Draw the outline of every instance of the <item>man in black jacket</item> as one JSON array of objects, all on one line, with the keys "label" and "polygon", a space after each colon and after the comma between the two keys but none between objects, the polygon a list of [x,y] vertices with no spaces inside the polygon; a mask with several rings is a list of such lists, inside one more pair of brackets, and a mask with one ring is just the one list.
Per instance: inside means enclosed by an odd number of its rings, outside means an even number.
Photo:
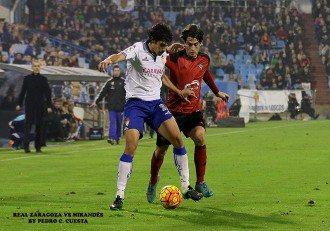
[{"label": "man in black jacket", "polygon": [[107,108],[109,112],[109,120],[110,120],[108,141],[111,145],[116,144],[114,143],[118,144],[121,136],[122,130],[123,110],[124,112],[125,98],[126,93],[124,87],[125,83],[125,79],[120,76],[120,67],[116,64],[113,68],[113,75],[103,86],[100,92],[97,96],[94,102],[90,107],[95,108],[100,101],[105,97],[107,102]]},{"label": "man in black jacket", "polygon": [[24,137],[24,149],[26,153],[30,153],[29,144],[30,142],[29,135],[33,124],[35,124],[35,133],[36,135],[35,140],[35,144],[36,152],[41,152],[41,127],[44,115],[45,107],[44,109],[46,103],[47,107],[47,111],[50,112],[52,111],[51,92],[48,82],[47,78],[41,75],[40,72],[41,64],[36,60],[32,60],[32,74],[25,76],[23,82],[22,88],[18,98],[16,110],[21,110],[24,100],[26,120],[25,122]]}]

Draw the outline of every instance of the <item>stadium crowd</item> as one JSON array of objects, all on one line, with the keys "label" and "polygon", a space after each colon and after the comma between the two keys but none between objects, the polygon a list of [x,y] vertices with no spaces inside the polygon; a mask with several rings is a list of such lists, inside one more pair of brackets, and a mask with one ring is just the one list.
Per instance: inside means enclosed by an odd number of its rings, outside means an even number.
[{"label": "stadium crowd", "polygon": [[[32,23],[27,24],[35,28],[20,24],[11,24],[4,21],[0,21],[1,55],[1,62],[19,64],[29,64],[32,58],[38,58],[46,65],[97,68],[97,63],[103,58],[105,53],[117,53],[134,41],[145,40],[145,30],[152,25],[161,22],[170,24],[176,41],[180,41],[179,36],[184,25],[191,23],[195,23],[201,26],[205,33],[202,50],[211,57],[211,67],[214,77],[222,81],[236,81],[239,88],[262,89],[300,89],[303,82],[310,83],[310,69],[311,61],[305,52],[304,38],[301,23],[301,14],[297,9],[288,7],[291,1],[284,1],[285,6],[278,7],[275,1],[249,1],[249,7],[243,7],[239,5],[234,7],[228,6],[219,7],[213,2],[208,6],[203,6],[205,1],[196,1],[196,7],[193,1],[180,1],[160,0],[158,4],[147,6],[138,0],[133,11],[122,11],[111,1],[102,1],[102,5],[87,5],[75,0],[76,4],[66,4],[65,1],[48,0],[45,7],[44,18]],[[93,55],[85,55],[67,45],[56,47],[52,40],[52,36],[63,41],[71,41],[71,45],[84,47],[89,51],[93,51]],[[325,58],[329,63],[329,59]]]},{"label": "stadium crowd", "polygon": [[325,65],[325,70],[328,76],[328,84],[330,89],[330,39],[328,33],[329,35],[330,17],[330,1],[324,0],[313,0],[312,3],[312,14],[314,21],[315,29],[317,37],[317,39],[319,43],[319,55],[321,56],[323,64]]}]

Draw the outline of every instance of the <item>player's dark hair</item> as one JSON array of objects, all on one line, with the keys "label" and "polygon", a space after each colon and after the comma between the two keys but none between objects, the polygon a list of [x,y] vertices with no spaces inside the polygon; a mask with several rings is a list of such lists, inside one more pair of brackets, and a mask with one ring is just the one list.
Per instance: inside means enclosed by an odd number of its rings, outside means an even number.
[{"label": "player's dark hair", "polygon": [[149,41],[153,40],[157,42],[158,41],[163,41],[169,44],[171,43],[173,39],[173,35],[169,27],[170,26],[168,26],[164,24],[161,23],[157,24],[150,29],[148,33],[149,37]]},{"label": "player's dark hair", "polygon": [[186,41],[188,37],[196,38],[199,42],[202,42],[204,34],[204,33],[200,28],[200,27],[195,24],[188,24],[183,30],[180,37],[186,42]]},{"label": "player's dark hair", "polygon": [[113,71],[115,68],[119,68],[120,70],[120,66],[118,65],[114,65],[113,67]]}]

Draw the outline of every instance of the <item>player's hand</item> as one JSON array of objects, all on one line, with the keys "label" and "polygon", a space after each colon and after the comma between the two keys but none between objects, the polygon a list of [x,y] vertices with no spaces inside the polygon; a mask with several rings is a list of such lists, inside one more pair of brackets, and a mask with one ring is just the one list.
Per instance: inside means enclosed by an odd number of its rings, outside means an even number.
[{"label": "player's hand", "polygon": [[100,72],[104,72],[107,73],[107,70],[108,66],[113,64],[113,63],[110,59],[106,59],[102,61],[98,64],[98,69]]},{"label": "player's hand", "polygon": [[52,112],[52,108],[47,108],[47,112],[50,113]]},{"label": "player's hand", "polygon": [[185,49],[185,44],[178,43],[174,43],[172,44],[166,48],[166,51],[169,53],[175,53],[181,51]]},{"label": "player's hand", "polygon": [[16,108],[17,111],[21,110],[21,106],[19,105],[17,105]]},{"label": "player's hand", "polygon": [[97,106],[95,102],[93,103],[89,106],[91,109],[95,109]]},{"label": "player's hand", "polygon": [[187,102],[191,103],[189,99],[189,97],[193,97],[196,98],[195,92],[190,89],[186,88],[182,90],[181,89],[180,96],[181,98]]},{"label": "player's hand", "polygon": [[227,94],[223,92],[220,92],[220,91],[215,95],[220,98],[225,102],[228,102],[230,100],[230,96]]}]

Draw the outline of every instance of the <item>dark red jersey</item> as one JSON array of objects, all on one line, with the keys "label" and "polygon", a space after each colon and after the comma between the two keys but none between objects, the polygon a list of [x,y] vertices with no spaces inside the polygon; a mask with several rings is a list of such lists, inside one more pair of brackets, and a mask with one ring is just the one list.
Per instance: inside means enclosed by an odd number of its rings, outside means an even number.
[{"label": "dark red jersey", "polygon": [[198,57],[192,59],[187,56],[185,51],[183,51],[174,54],[170,54],[167,58],[166,66],[169,68],[170,72],[169,78],[174,85],[180,90],[187,88],[189,88],[195,92],[196,98],[192,97],[189,98],[191,104],[185,101],[171,90],[169,92],[169,96],[168,100],[166,104],[169,110],[181,113],[191,113],[196,111],[200,111],[200,98],[202,82],[203,80],[210,88],[215,94],[219,92],[217,87],[214,82],[211,74],[209,68],[210,59],[208,55],[204,53],[199,53]]}]

